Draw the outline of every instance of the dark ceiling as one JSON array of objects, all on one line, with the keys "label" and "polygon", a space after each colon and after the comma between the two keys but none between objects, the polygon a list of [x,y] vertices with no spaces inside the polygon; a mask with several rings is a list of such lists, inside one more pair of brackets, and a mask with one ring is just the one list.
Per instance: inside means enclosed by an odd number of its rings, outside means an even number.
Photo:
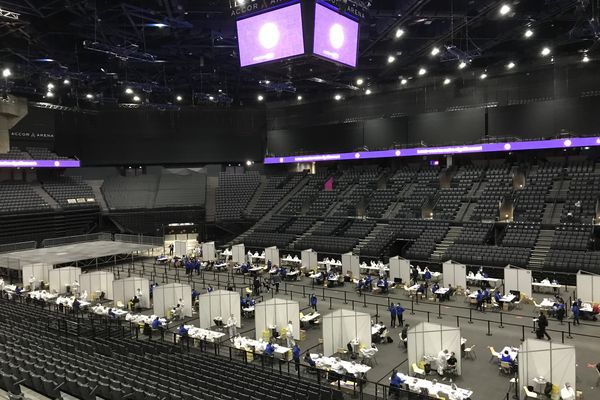
[{"label": "dark ceiling", "polygon": [[[133,95],[138,95],[140,104],[154,105],[214,103],[240,105],[257,102],[257,94],[263,94],[266,101],[296,99],[300,94],[304,102],[338,93],[347,96],[363,94],[368,86],[373,92],[398,88],[404,78],[407,84],[450,78],[480,77],[484,72],[490,76],[524,71],[548,64],[581,62],[586,51],[591,62],[600,57],[600,0],[373,0],[368,19],[361,24],[358,67],[354,70],[342,67],[323,70],[316,68],[308,75],[306,64],[293,70],[240,69],[236,43],[235,20],[230,16],[229,0],[148,0],[140,1],[76,0],[0,0],[0,9],[20,13],[18,20],[0,16],[0,65],[11,68],[12,75],[0,84],[10,93],[56,104],[86,106],[132,103]],[[284,91],[270,91],[260,86],[259,79],[279,83],[288,82]],[[91,51],[83,41],[95,41],[105,48],[106,52]],[[46,97],[48,83],[54,83],[53,98]],[[504,3],[512,8],[505,16],[499,13]],[[457,69],[460,58],[470,64],[462,70]],[[540,52],[546,45],[552,52],[543,58]],[[431,56],[433,46],[442,49],[438,55]],[[528,28],[534,33],[529,39],[523,36]],[[509,71],[505,66],[512,60],[516,67]],[[361,88],[355,83],[358,77],[365,79]],[[421,68],[427,70],[423,77],[418,75]],[[399,27],[405,34],[396,38]],[[395,56],[395,62],[388,63],[389,56]],[[133,94],[123,92],[132,87]],[[151,24],[166,24],[162,28]]]}]

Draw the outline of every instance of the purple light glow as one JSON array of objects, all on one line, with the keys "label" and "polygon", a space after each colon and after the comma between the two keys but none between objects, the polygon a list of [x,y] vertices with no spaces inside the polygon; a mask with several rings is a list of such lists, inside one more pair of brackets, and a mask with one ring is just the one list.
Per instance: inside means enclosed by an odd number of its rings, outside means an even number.
[{"label": "purple light glow", "polygon": [[359,152],[313,155],[278,157],[266,157],[263,164],[274,164],[308,162],[341,161],[347,160],[387,158],[396,157],[431,156],[459,154],[469,154],[493,152],[500,152],[567,148],[588,147],[596,147],[600,146],[600,138],[594,137],[579,138],[544,140],[533,141],[462,145],[460,146],[446,146],[426,148],[414,148],[398,150],[369,151]]},{"label": "purple light glow", "polygon": [[315,7],[314,53],[325,58],[356,68],[359,24],[335,11],[317,3]]},{"label": "purple light glow", "polygon": [[0,168],[80,168],[80,160],[0,160]]},{"label": "purple light glow", "polygon": [[301,7],[300,3],[289,6],[237,21],[237,29],[240,59],[240,63],[242,67],[258,64],[299,55],[304,53],[304,48],[302,22]]}]

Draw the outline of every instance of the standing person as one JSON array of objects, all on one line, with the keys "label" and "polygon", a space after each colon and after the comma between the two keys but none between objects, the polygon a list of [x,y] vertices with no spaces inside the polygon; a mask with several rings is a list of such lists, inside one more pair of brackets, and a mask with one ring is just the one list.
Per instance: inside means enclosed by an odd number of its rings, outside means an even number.
[{"label": "standing person", "polygon": [[391,318],[391,322],[390,326],[391,328],[395,328],[396,322],[397,312],[396,305],[395,307],[394,303],[391,303],[388,309],[388,311],[390,311]]},{"label": "standing person", "polygon": [[173,256],[174,250],[174,245],[172,242],[169,246],[169,255],[172,256]]},{"label": "standing person", "polygon": [[254,293],[255,296],[259,296],[260,294],[260,281],[258,277],[255,277],[253,281]]},{"label": "standing person", "polygon": [[273,283],[275,287],[275,293],[278,294],[279,292],[279,287],[281,280],[281,278],[279,274],[276,274],[271,278]]},{"label": "standing person", "polygon": [[540,340],[544,335],[547,339],[547,340],[551,340],[551,338],[546,331],[546,329],[548,325],[548,321],[543,311],[540,311],[539,316],[537,320],[538,324],[538,329],[537,336]]},{"label": "standing person", "polygon": [[403,318],[403,314],[405,311],[405,309],[398,303],[396,306],[396,312],[399,326],[404,326]]},{"label": "standing person", "polygon": [[484,304],[483,306],[484,299],[484,295],[480,289],[477,292],[477,298],[476,296],[477,305],[477,309],[482,312],[484,312]]},{"label": "standing person", "polygon": [[288,321],[287,329],[286,333],[286,337],[287,347],[291,347],[295,345],[294,335],[292,321]]},{"label": "standing person", "polygon": [[227,325],[230,338],[230,341],[233,342],[234,338],[237,334],[237,321],[233,314],[230,314],[230,316],[227,322]]},{"label": "standing person", "polygon": [[406,326],[405,324],[400,335],[400,337],[404,345],[405,349],[407,349],[407,333],[409,328],[409,324],[407,322]]},{"label": "standing person", "polygon": [[317,302],[318,302],[316,294],[312,293],[310,296],[310,300],[309,298],[311,308],[316,312],[317,312]]},{"label": "standing person", "polygon": [[571,313],[572,311],[573,317],[573,324],[576,325],[580,325],[579,317],[580,315],[580,309],[577,302],[574,302],[572,306]]},{"label": "standing person", "polygon": [[292,357],[295,364],[295,370],[297,371],[299,370],[300,358],[301,352],[299,346],[296,344],[294,344],[292,351]]},{"label": "standing person", "polygon": [[563,325],[563,321],[565,314],[565,306],[564,302],[559,302],[556,311],[556,316],[559,321],[561,325]]}]

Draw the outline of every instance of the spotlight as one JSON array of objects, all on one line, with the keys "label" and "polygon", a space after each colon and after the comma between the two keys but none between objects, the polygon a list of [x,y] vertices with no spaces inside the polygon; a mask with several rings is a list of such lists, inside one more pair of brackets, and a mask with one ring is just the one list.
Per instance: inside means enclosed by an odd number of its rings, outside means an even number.
[{"label": "spotlight", "polygon": [[300,95],[298,95],[297,98],[298,101],[300,101],[304,98]]},{"label": "spotlight", "polygon": [[449,78],[445,78],[443,82],[444,85],[447,85],[451,83],[451,79]]},{"label": "spotlight", "polygon": [[435,56],[440,53],[440,49],[437,47],[433,47],[430,54],[433,56]]},{"label": "spotlight", "polygon": [[388,56],[387,60],[388,64],[390,64],[394,62],[396,60],[394,56],[390,55],[391,56]]},{"label": "spotlight", "polygon": [[7,78],[11,76],[12,74],[11,70],[8,68],[6,68],[2,70],[2,76],[5,78]]},{"label": "spotlight", "polygon": [[178,95],[177,97],[176,95],[176,99],[178,102],[182,101],[183,97],[182,99],[182,96]]},{"label": "spotlight", "polygon": [[47,87],[49,91],[53,90],[55,86],[54,85],[53,83],[49,83],[48,82]]},{"label": "spotlight", "polygon": [[63,84],[66,85],[70,85],[70,80],[68,79],[64,79]]},{"label": "spotlight", "polygon": [[506,66],[506,68],[510,70],[511,69],[513,69],[516,65],[515,63],[511,61],[512,62],[509,62]]},{"label": "spotlight", "polygon": [[588,57],[587,53],[584,53],[582,60],[582,62],[586,63],[590,61],[589,57]]},{"label": "spotlight", "polygon": [[407,79],[403,79],[405,78],[401,79],[401,82],[399,82],[403,85],[406,85],[407,83]]},{"label": "spotlight", "polygon": [[126,94],[132,94],[133,92],[134,91],[130,88],[126,88],[125,91]]},{"label": "spotlight", "polygon": [[373,92],[369,89],[366,89],[365,94],[367,95],[369,95]]},{"label": "spotlight", "polygon": [[339,94],[336,94],[334,97],[334,98],[336,101],[340,101],[342,98],[343,97]]},{"label": "spotlight", "polygon": [[212,101],[214,100],[214,97],[213,96],[209,96],[209,100]]},{"label": "spotlight", "polygon": [[500,7],[499,11],[500,15],[506,15],[511,11],[511,7],[509,5],[505,4],[504,4]]},{"label": "spotlight", "polygon": [[418,75],[422,76],[426,74],[427,72],[428,71],[424,68],[420,68],[418,72]]},{"label": "spotlight", "polygon": [[89,93],[85,95],[86,99],[92,99],[95,97],[91,94]]},{"label": "spotlight", "polygon": [[467,66],[467,63],[463,61],[461,61],[458,66],[458,69],[462,70],[463,69]]},{"label": "spotlight", "polygon": [[405,33],[403,29],[399,28],[396,31],[395,36],[397,39],[402,37],[404,34]]},{"label": "spotlight", "polygon": [[46,94],[47,99],[48,98],[50,98],[54,97],[54,93],[50,91],[49,90]]},{"label": "spotlight", "polygon": [[257,98],[258,101],[261,102],[265,99],[264,98],[262,95],[258,95]]},{"label": "spotlight", "polygon": [[544,56],[548,56],[551,52],[550,48],[546,47],[544,47],[541,51],[541,55]]},{"label": "spotlight", "polygon": [[247,166],[250,166],[254,163],[250,160],[247,160],[246,163]]},{"label": "spotlight", "polygon": [[480,79],[483,80],[487,78],[487,74],[485,72],[480,75]]},{"label": "spotlight", "polygon": [[530,38],[532,37],[534,33],[533,30],[529,29],[526,29],[524,33],[524,37],[526,38]]},{"label": "spotlight", "polygon": [[359,86],[361,86],[364,82],[365,81],[361,78],[359,78],[356,80],[356,84]]},{"label": "spotlight", "polygon": [[138,102],[140,101],[140,97],[136,95],[136,96],[133,97],[133,101]]}]

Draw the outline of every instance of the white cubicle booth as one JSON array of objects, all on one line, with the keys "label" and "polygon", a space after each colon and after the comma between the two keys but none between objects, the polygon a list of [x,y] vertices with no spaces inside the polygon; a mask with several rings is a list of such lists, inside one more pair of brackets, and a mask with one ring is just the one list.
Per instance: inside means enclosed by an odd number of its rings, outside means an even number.
[{"label": "white cubicle booth", "polygon": [[29,281],[32,276],[35,280],[36,287],[42,281],[48,284],[49,280],[49,274],[53,269],[53,265],[44,263],[34,263],[32,264],[26,264],[22,265],[22,287],[29,285]]},{"label": "white cubicle booth", "polygon": [[511,290],[518,291],[525,295],[527,297],[532,297],[532,278],[531,271],[526,269],[520,268],[509,265],[504,268],[504,283],[505,293],[509,293]]},{"label": "white cubicle booth", "polygon": [[417,364],[426,356],[431,356],[437,358],[438,353],[447,349],[449,353],[454,352],[457,360],[457,374],[460,375],[462,370],[461,349],[461,335],[460,328],[441,325],[427,322],[423,322],[408,330],[407,340],[408,362],[409,374],[415,371],[411,371],[413,363]]},{"label": "white cubicle booth", "polygon": [[360,275],[360,265],[359,256],[355,255],[351,252],[342,254],[342,273],[345,273],[347,271],[351,271],[353,277],[358,279]]},{"label": "white cubicle booth", "polygon": [[263,338],[263,331],[272,329],[274,326],[278,332],[282,332],[282,328],[286,329],[290,320],[292,323],[294,339],[300,339],[299,303],[295,301],[277,298],[273,298],[255,305],[255,327],[256,339]]},{"label": "white cubicle booth", "polygon": [[98,298],[98,292],[105,292],[105,299],[113,299],[113,289],[114,273],[107,271],[98,271],[80,275],[80,292],[87,291],[88,295],[88,300],[94,300]]},{"label": "white cubicle booth", "polygon": [[[525,398],[523,386],[533,386],[536,391],[540,390],[540,385],[544,385],[544,381],[550,382],[562,389],[567,382],[576,390],[576,354],[574,346],[566,345],[555,342],[528,338],[521,344],[518,355],[518,365],[520,398]],[[540,377],[544,378],[540,383]]]},{"label": "white cubicle booth", "polygon": [[54,291],[58,293],[65,293],[67,286],[71,287],[76,280],[78,283],[81,273],[81,267],[66,267],[54,269],[49,272],[49,285],[50,291]]},{"label": "white cubicle booth", "polygon": [[181,257],[187,254],[187,249],[188,251],[187,245],[187,241],[177,240],[173,242],[174,247],[174,251],[173,255],[176,256]]},{"label": "white cubicle booth", "polygon": [[167,316],[172,309],[183,300],[183,316],[192,317],[191,287],[189,285],[178,283],[171,283],[162,286],[158,286],[153,289],[153,306],[154,314],[161,317]]},{"label": "white cubicle booth", "polygon": [[272,265],[276,265],[279,266],[280,264],[280,257],[279,250],[276,246],[272,246],[265,249],[265,264],[267,264],[270,260]]},{"label": "white cubicle booth", "polygon": [[216,256],[215,243],[213,242],[203,242],[201,247],[202,249],[202,260],[205,261],[214,261],[216,260]]},{"label": "white cubicle booth", "polygon": [[198,296],[199,308],[199,327],[201,328],[208,329],[214,325],[215,325],[214,320],[217,318],[222,318],[224,326],[232,313],[237,322],[237,327],[241,328],[241,318],[240,295],[236,292],[221,290],[217,290]]},{"label": "white cubicle booth", "polygon": [[577,294],[577,298],[581,299],[583,302],[590,303],[600,303],[600,275],[589,273],[585,271],[579,270],[576,276]]},{"label": "white cubicle booth", "polygon": [[323,317],[322,321],[323,337],[323,351],[325,356],[330,356],[337,352],[338,348],[346,349],[348,343],[356,339],[358,339],[361,346],[367,347],[371,347],[371,318],[369,314],[343,309],[339,309]]},{"label": "white cubicle booth", "polygon": [[232,261],[236,263],[242,264],[242,263],[246,262],[246,259],[245,246],[242,242],[242,244],[233,245],[232,248]]},{"label": "white cubicle booth", "polygon": [[301,250],[301,258],[302,266],[310,270],[314,269],[318,269],[318,265],[317,252],[316,252],[311,249]]},{"label": "white cubicle booth", "polygon": [[112,286],[113,287],[112,292],[113,300],[115,305],[120,302],[126,305],[135,295],[140,299],[140,308],[150,308],[149,292],[150,286],[148,279],[139,277],[129,277],[122,279],[113,281]]},{"label": "white cubicle booth", "polygon": [[456,288],[456,287],[467,288],[466,275],[466,265],[455,262],[451,260],[449,260],[443,263],[443,286],[448,287],[449,284]]},{"label": "white cubicle booth", "polygon": [[389,269],[390,279],[394,281],[399,278],[403,284],[409,284],[411,280],[410,261],[399,256],[394,256],[389,259]]}]

